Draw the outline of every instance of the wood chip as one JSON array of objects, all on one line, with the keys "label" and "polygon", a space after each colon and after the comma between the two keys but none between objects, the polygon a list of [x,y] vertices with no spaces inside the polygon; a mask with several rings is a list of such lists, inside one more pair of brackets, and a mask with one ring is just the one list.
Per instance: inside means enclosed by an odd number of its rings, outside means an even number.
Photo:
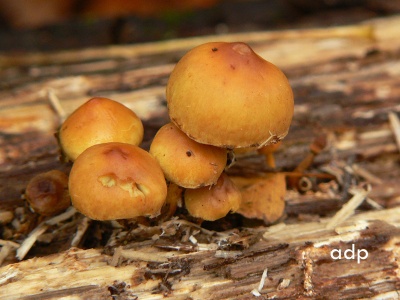
[{"label": "wood chip", "polygon": [[196,238],[192,235],[190,235],[189,240],[192,244],[197,245],[198,242]]},{"label": "wood chip", "polygon": [[277,290],[282,290],[286,288],[290,285],[291,281],[290,279],[283,279],[279,284],[277,288]]},{"label": "wood chip", "polygon": [[18,260],[22,260],[26,255],[32,247],[36,241],[38,237],[42,234],[47,230],[49,226],[45,223],[41,223],[32,231],[17,250],[16,257]]},{"label": "wood chip", "polygon": [[77,212],[75,208],[71,206],[70,208],[69,208],[64,212],[44,222],[48,225],[52,226],[60,223],[72,217]]},{"label": "wood chip", "polygon": [[367,196],[369,191],[363,189],[361,190],[362,189],[355,191],[354,196],[345,204],[343,206],[330,220],[326,225],[326,229],[333,229],[345,221],[351,216],[354,214],[356,208],[365,200]]},{"label": "wood chip", "polygon": [[51,226],[59,224],[59,223],[68,219],[72,217],[77,211],[71,206],[68,210],[52,218],[41,223],[33,230],[32,230],[28,236],[18,248],[16,254],[16,259],[22,260],[26,255],[35,243],[40,235],[41,235]]},{"label": "wood chip", "polygon": [[379,185],[383,183],[381,179],[370,172],[364,168],[356,164],[353,164],[351,168],[355,174],[363,178],[370,183],[373,184]]},{"label": "wood chip", "polygon": [[54,89],[49,89],[47,94],[51,106],[57,114],[61,123],[66,119],[67,115],[64,109],[61,104],[59,99],[56,95]]},{"label": "wood chip", "polygon": [[143,252],[139,250],[137,250],[129,249],[130,250],[119,248],[118,253],[119,256],[129,260],[138,261],[153,262],[157,262],[161,263],[164,262],[168,262],[168,258],[172,257],[173,256],[173,252],[164,253],[164,255],[158,252],[157,253]]},{"label": "wood chip", "polygon": [[218,249],[218,245],[214,243],[204,244],[206,243],[198,243],[197,246],[197,250],[200,251],[214,251]]},{"label": "wood chip", "polygon": [[216,258],[233,259],[238,257],[244,254],[243,253],[242,251],[231,251],[217,250],[214,255]]},{"label": "wood chip", "polygon": [[265,279],[266,279],[268,274],[268,270],[266,267],[263,272],[261,278],[258,288],[259,293],[263,288],[265,283]]},{"label": "wood chip", "polygon": [[286,229],[286,224],[284,223],[279,223],[279,224],[271,226],[267,229],[267,231],[263,234],[263,238],[266,239],[270,237],[273,237],[275,233],[280,232]]},{"label": "wood chip", "polygon": [[256,297],[260,297],[261,296],[260,292],[256,289],[254,289],[250,292]]},{"label": "wood chip", "polygon": [[398,149],[400,152],[400,121],[396,113],[392,112],[391,111],[388,115],[389,121],[390,124],[394,134]]},{"label": "wood chip", "polygon": [[16,248],[20,247],[20,244],[9,240],[6,240],[0,239],[0,246],[4,246],[6,245],[10,246],[14,248]]},{"label": "wood chip", "polygon": [[8,244],[6,244],[2,246],[0,252],[0,267],[5,259],[6,259],[13,249],[13,247]]},{"label": "wood chip", "polygon": [[357,220],[351,224],[347,224],[342,226],[338,226],[335,228],[335,232],[340,235],[345,233],[356,232],[358,232],[367,229],[370,224],[370,223],[364,220]]},{"label": "wood chip", "polygon": [[90,218],[84,217],[79,225],[76,233],[72,241],[71,242],[71,247],[77,247],[82,239],[91,222]]},{"label": "wood chip", "polygon": [[380,210],[384,209],[385,208],[374,200],[368,197],[367,196],[366,201],[369,205],[375,209]]}]

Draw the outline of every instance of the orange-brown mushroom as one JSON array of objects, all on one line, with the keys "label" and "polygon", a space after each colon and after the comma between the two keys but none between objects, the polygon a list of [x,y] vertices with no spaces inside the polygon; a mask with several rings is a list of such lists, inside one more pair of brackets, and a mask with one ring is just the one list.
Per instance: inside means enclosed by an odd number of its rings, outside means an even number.
[{"label": "orange-brown mushroom", "polygon": [[222,42],[212,42],[197,46],[184,55],[176,65],[169,78],[166,91],[166,96],[170,119],[190,137],[198,142],[226,148],[259,147],[278,141],[284,138],[288,132],[294,109],[293,92],[287,79],[281,70],[255,53],[247,44],[239,42],[230,43]]},{"label": "orange-brown mushroom", "polygon": [[224,217],[230,212],[234,212],[239,209],[242,198],[240,191],[225,173],[223,173],[218,180],[216,185],[194,189],[186,189],[184,193],[184,200],[185,206],[191,216],[202,219],[202,220],[213,221]]},{"label": "orange-brown mushroom", "polygon": [[92,219],[101,220],[127,219],[142,216],[155,217],[159,214],[167,195],[167,187],[163,172],[154,158],[146,151],[136,146],[129,144],[112,142],[92,146],[84,151],[75,161],[70,172],[69,187],[72,203],[77,210]]},{"label": "orange-brown mushroom", "polygon": [[59,213],[68,208],[71,204],[71,202],[68,191],[68,177],[64,172],[57,170],[52,170],[47,172],[38,174],[29,181],[25,191],[25,198],[36,213],[46,216],[50,216]]},{"label": "orange-brown mushroom", "polygon": [[231,177],[232,180],[238,187],[242,194],[242,202],[240,207],[237,212],[247,218],[251,218],[263,220],[266,223],[272,223],[281,218],[284,212],[285,206],[286,182],[284,173],[270,173],[263,177],[254,177],[250,178],[240,177]]},{"label": "orange-brown mushroom", "polygon": [[184,133],[176,127],[172,122],[163,126],[156,134],[151,144],[149,151],[159,163],[165,175],[166,179],[182,187],[189,188],[195,188],[215,184],[226,166],[227,160],[227,153],[225,149],[199,143],[191,139]]},{"label": "orange-brown mushroom", "polygon": [[63,152],[69,160],[73,161],[86,149],[96,144],[111,142],[119,142],[138,145],[142,142],[143,136],[143,126],[141,121],[134,112],[119,102],[106,98],[97,97],[89,100],[74,111],[63,123],[58,133],[59,142]]}]

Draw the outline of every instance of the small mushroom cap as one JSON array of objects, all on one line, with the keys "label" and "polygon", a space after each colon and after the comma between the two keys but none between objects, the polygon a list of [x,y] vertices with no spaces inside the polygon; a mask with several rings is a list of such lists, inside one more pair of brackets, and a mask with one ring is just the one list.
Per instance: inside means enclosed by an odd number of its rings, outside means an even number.
[{"label": "small mushroom cap", "polygon": [[209,187],[204,187],[196,189],[185,189],[184,198],[185,206],[191,216],[209,221],[213,221],[225,217],[230,212],[234,212],[239,209],[242,198],[240,191],[225,173],[223,173],[218,180],[216,185]]},{"label": "small mushroom cap", "polygon": [[225,149],[199,143],[191,139],[184,133],[180,130],[171,122],[161,127],[155,136],[151,144],[149,152],[153,155],[160,165],[167,179],[168,180],[182,187],[189,188],[195,188],[215,184],[226,166],[227,160],[227,153]]},{"label": "small mushroom cap", "polygon": [[253,218],[263,220],[266,224],[275,222],[284,215],[285,203],[284,197],[286,193],[286,186],[285,175],[281,173],[272,173],[264,177],[245,178],[243,177],[231,177],[232,180],[238,187],[242,194],[242,202],[240,207],[237,212],[247,218]]},{"label": "small mushroom cap", "polygon": [[73,161],[86,149],[96,144],[111,142],[120,142],[134,145],[138,145],[142,142],[144,129],[141,121],[134,112],[119,102],[106,98],[97,97],[89,100],[74,111],[63,123],[59,131],[58,136],[61,148],[67,158]]},{"label": "small mushroom cap", "polygon": [[92,219],[101,220],[127,219],[142,216],[149,216],[154,217],[158,215],[165,201],[167,193],[167,187],[163,173],[159,165],[149,153],[139,147],[129,144],[112,142],[95,145],[87,149],[77,158],[72,167],[69,179],[69,187],[72,203],[77,210]]},{"label": "small mushroom cap", "polygon": [[29,181],[25,191],[25,197],[34,211],[39,214],[46,216],[50,216],[59,213],[68,208],[71,204],[71,202],[68,191],[68,177],[64,172],[57,170],[52,170],[47,172],[38,174]]},{"label": "small mushroom cap", "polygon": [[258,147],[283,139],[288,132],[293,115],[294,107],[293,92],[287,79],[281,70],[255,53],[247,44],[238,42],[233,43],[217,42],[211,42],[196,47],[186,53],[176,65],[169,78],[166,91],[166,96],[170,118],[178,127],[193,139],[201,143],[227,148]]}]

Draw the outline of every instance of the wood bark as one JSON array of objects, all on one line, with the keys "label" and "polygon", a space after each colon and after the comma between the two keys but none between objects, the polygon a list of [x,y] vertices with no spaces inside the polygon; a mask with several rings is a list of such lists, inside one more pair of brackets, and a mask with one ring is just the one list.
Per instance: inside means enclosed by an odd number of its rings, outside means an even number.
[{"label": "wood bark", "polygon": [[[327,220],[284,225],[280,224],[268,228],[258,229],[250,233],[257,236],[256,242],[242,250],[218,250],[212,249],[200,250],[195,248],[191,251],[167,251],[157,250],[161,245],[160,239],[151,246],[147,243],[132,248],[126,246],[116,249],[114,256],[106,255],[102,249],[92,249],[84,250],[72,248],[64,252],[24,261],[1,268],[1,294],[8,299],[50,299],[66,297],[73,299],[109,299],[111,295],[118,296],[122,299],[161,299],[165,297],[176,299],[253,299],[252,289],[258,289],[263,272],[267,269],[267,276],[260,291],[261,299],[304,299],[308,298],[353,299],[367,298],[380,299],[397,299],[400,286],[399,271],[400,212],[399,208],[358,214],[334,229],[326,229]],[[231,235],[214,239],[227,242]],[[362,249],[368,252],[368,257],[360,254]],[[338,259],[338,251],[341,251],[342,258]]]},{"label": "wood bark", "polygon": [[[332,177],[306,176],[311,182],[310,189],[301,193],[290,187],[286,195],[286,215],[273,227],[244,222],[242,227],[225,231],[208,230],[175,220],[129,233],[125,245],[118,243],[94,249],[69,248],[70,237],[82,222],[82,216],[77,215],[63,227],[65,231],[50,242],[43,241],[33,248],[28,260],[18,262],[8,256],[0,272],[0,296],[10,299],[49,299],[66,297],[88,299],[106,299],[111,297],[123,299],[156,299],[168,296],[174,299],[249,299],[259,292],[264,299],[345,298],[399,299],[399,198],[399,150],[390,117],[400,112],[400,57],[399,17],[390,17],[342,27],[223,35],[153,43],[58,52],[0,56],[0,210],[2,218],[2,250],[22,241],[40,221],[32,212],[28,217],[20,215],[28,207],[21,196],[29,179],[38,173],[52,169],[68,170],[70,166],[60,162],[58,146],[54,135],[62,119],[90,97],[103,96],[118,100],[134,110],[143,120],[145,127],[143,148],[147,148],[157,129],[169,120],[165,100],[165,84],[174,65],[184,52],[201,43],[212,40],[246,41],[262,56],[282,68],[291,82],[295,96],[295,115],[290,132],[275,157],[277,168],[273,171],[266,165],[263,157],[255,153],[240,155],[229,173],[236,176],[259,176],[268,171],[291,172],[309,152],[309,146],[316,136],[322,134],[327,137],[328,145],[315,159],[307,172]],[[368,199],[359,207],[354,216],[330,229],[325,228],[330,219],[352,196],[351,187],[369,185]],[[369,253],[365,260],[332,258],[331,250],[352,250],[353,245],[355,250],[364,249]],[[178,232],[193,235],[200,243],[184,242]],[[93,222],[95,228],[121,234],[116,228]],[[58,98],[63,111],[56,111],[50,100],[53,96]],[[268,276],[260,289],[259,284],[265,269]],[[159,236],[168,231],[168,239]]]}]

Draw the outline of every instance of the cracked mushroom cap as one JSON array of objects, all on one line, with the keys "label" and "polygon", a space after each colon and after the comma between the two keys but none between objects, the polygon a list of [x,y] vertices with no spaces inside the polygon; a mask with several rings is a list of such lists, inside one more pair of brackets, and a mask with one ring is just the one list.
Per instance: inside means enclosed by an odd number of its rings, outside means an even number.
[{"label": "cracked mushroom cap", "polygon": [[86,149],[96,144],[111,142],[120,142],[134,145],[138,145],[142,142],[144,129],[141,121],[134,112],[119,102],[106,98],[97,97],[89,100],[74,111],[63,123],[58,134],[59,141],[63,152],[69,160],[73,161]]},{"label": "cracked mushroom cap", "polygon": [[191,139],[184,133],[180,130],[172,123],[169,123],[160,128],[153,140],[149,152],[153,155],[160,165],[165,175],[166,179],[182,187],[189,188],[197,188],[203,186],[208,186],[216,183],[227,163],[227,153],[225,149],[220,148],[209,145],[201,144]]},{"label": "cracked mushroom cap", "polygon": [[158,215],[165,201],[167,193],[167,187],[163,173],[160,167],[153,157],[143,149],[133,145],[114,142],[95,145],[87,149],[77,158],[72,167],[69,179],[69,189],[73,205],[80,212],[92,219],[99,220],[106,220],[127,219],[142,216],[148,216],[153,217]]},{"label": "cracked mushroom cap", "polygon": [[184,198],[185,206],[191,216],[209,221],[213,221],[225,217],[230,212],[236,212],[239,208],[242,200],[242,196],[240,191],[225,173],[223,173],[218,180],[216,185],[209,187],[204,187],[196,189],[186,189],[184,193]]},{"label": "cracked mushroom cap", "polygon": [[169,78],[166,91],[166,96],[170,118],[178,127],[193,139],[201,143],[227,148],[258,147],[283,139],[288,132],[292,118],[294,107],[293,92],[287,79],[281,70],[255,53],[247,44],[239,42],[230,43],[222,42],[212,42],[197,46],[184,55],[176,65]]}]

